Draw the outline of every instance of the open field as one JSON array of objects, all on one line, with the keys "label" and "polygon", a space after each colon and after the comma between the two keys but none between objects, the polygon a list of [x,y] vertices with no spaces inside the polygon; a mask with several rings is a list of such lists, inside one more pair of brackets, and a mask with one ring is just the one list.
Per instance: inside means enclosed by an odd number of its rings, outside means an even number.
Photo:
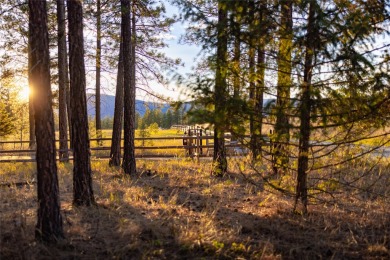
[{"label": "open field", "polygon": [[[342,188],[330,185],[327,190],[334,193],[332,201],[327,194],[311,200],[307,217],[293,212],[293,198],[270,188],[260,176],[268,173],[266,167],[263,172],[252,171],[245,161],[228,161],[231,171],[223,178],[210,177],[210,161],[202,161],[199,165],[188,159],[153,161],[138,160],[139,175],[130,177],[122,176],[120,169],[108,168],[106,160],[93,162],[93,178],[97,207],[72,207],[72,164],[59,164],[59,175],[63,221],[66,238],[54,247],[33,241],[37,202],[34,163],[14,163],[2,164],[0,171],[0,238],[0,259],[216,259],[316,259],[321,258],[348,259],[388,259],[390,255],[390,172],[388,164],[378,165],[371,174],[358,176],[359,172],[365,170],[367,165],[351,170],[348,165],[338,171],[349,171],[351,178],[360,177],[353,184],[357,189],[349,187]],[[282,187],[293,189],[293,178],[283,178]],[[381,181],[373,182],[379,176]],[[251,178],[253,185],[246,179]],[[365,192],[360,189],[366,187]],[[363,186],[369,183],[370,187]]]},{"label": "open field", "polygon": [[[203,132],[202,136],[191,135],[191,138],[180,130],[174,129],[163,129],[142,135],[139,130],[136,131],[135,144],[135,154],[137,158],[182,158],[195,156],[195,153],[201,156],[212,156],[213,147],[213,136],[208,133]],[[21,141],[12,140],[8,139],[0,141],[0,163],[5,162],[33,162],[35,159],[35,151],[34,147],[29,147],[29,141],[25,140]],[[98,159],[109,159],[111,147],[111,130],[102,130],[99,139],[94,134],[90,139],[91,157],[93,160]],[[227,151],[228,155],[240,155],[244,153],[245,147],[232,140],[231,135],[227,134],[225,140],[227,147]],[[59,140],[56,141],[57,150],[59,149]],[[68,145],[69,152],[72,159],[72,152]],[[124,147],[124,141],[122,136],[122,141],[121,146]],[[57,159],[59,159],[59,150],[57,152]]]},{"label": "open field", "polygon": [[[21,143],[20,141],[24,142],[29,140],[28,135],[24,135],[24,138],[21,140],[19,136],[13,135],[8,135],[10,136],[0,138],[0,142],[3,141],[16,141],[12,144],[0,144],[0,149],[6,150],[17,149],[28,149],[30,144],[26,143]],[[161,129],[157,132],[153,132],[152,137],[180,137],[184,135],[181,131],[174,129]],[[91,147],[104,146],[110,146],[112,140],[108,140],[101,143],[95,141],[91,141]],[[101,138],[107,138],[111,139],[112,135],[112,130],[101,130]],[[90,139],[94,139],[98,137],[97,136],[96,131],[90,130]],[[140,130],[135,130],[136,137],[140,137]],[[56,135],[56,139],[59,140],[59,134],[57,130]],[[56,142],[57,150],[59,147],[59,141]],[[136,142],[136,145],[140,145],[142,142]]]}]

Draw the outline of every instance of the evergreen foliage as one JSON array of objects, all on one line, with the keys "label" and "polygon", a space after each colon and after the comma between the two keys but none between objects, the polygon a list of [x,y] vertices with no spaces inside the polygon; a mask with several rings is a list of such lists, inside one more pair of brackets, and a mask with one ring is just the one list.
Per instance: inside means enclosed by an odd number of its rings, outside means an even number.
[{"label": "evergreen foliage", "polygon": [[[257,1],[211,1],[188,0],[175,2],[184,14],[183,18],[191,24],[183,40],[201,45],[203,49],[196,73],[191,78],[179,82],[193,90],[196,107],[189,114],[198,121],[206,121],[219,127],[215,115],[219,113],[218,102],[223,99],[223,109],[227,113],[224,130],[238,137],[250,134],[252,141],[248,142],[257,163],[273,159],[273,173],[293,174],[298,172],[297,187],[297,198],[302,199],[304,210],[309,196],[307,175],[310,170],[309,163],[313,164],[325,154],[331,154],[337,150],[326,151],[326,147],[317,144],[329,143],[338,146],[366,138],[370,138],[370,134],[378,128],[387,131],[384,127],[389,125],[388,115],[389,99],[389,66],[388,43],[382,39],[389,36],[389,1],[356,2],[352,1],[293,1],[283,0],[275,2]],[[219,66],[223,60],[218,54],[220,35],[218,31],[218,6],[222,3],[229,18],[225,26],[227,33],[227,63],[222,66],[228,76],[226,92],[219,92],[218,75]],[[262,124],[267,124],[269,129],[277,131],[270,136],[273,143],[271,153],[261,153],[265,132],[262,128]],[[276,98],[276,105],[271,105],[269,112],[257,108],[256,104],[262,104],[263,94]],[[213,99],[213,94],[218,93],[218,100]],[[253,59],[257,51],[257,60]],[[209,71],[217,72],[216,76]]]},{"label": "evergreen foliage", "polygon": [[13,132],[15,129],[15,127],[13,123],[14,120],[10,114],[5,105],[3,101],[4,100],[1,100],[0,105],[0,137],[3,137],[13,133]]},{"label": "evergreen foliage", "polygon": [[187,113],[183,110],[185,109],[171,109],[173,108],[168,109],[165,113],[158,109],[154,109],[152,110],[148,108],[146,108],[146,110],[143,116],[138,115],[137,126],[138,129],[141,129],[141,122],[146,126],[148,126],[155,123],[160,127],[164,129],[168,129],[172,127],[174,125],[183,125],[187,124]]}]

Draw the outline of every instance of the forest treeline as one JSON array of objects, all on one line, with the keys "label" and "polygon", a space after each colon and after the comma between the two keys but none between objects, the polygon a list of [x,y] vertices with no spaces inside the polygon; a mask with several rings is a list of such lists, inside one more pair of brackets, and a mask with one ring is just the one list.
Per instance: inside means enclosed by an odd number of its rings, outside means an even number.
[{"label": "forest treeline", "polygon": [[[189,112],[190,121],[211,123],[214,131],[212,176],[224,176],[228,171],[224,134],[229,132],[248,146],[251,152],[253,169],[261,174],[265,172],[277,179],[286,176],[296,176],[295,207],[300,203],[305,214],[312,192],[307,174],[357,158],[367,152],[360,149],[348,158],[333,158],[331,162],[323,160],[348,145],[364,140],[381,137],[374,148],[381,147],[389,143],[388,132],[390,102],[389,81],[389,0],[354,1],[282,0],[277,1],[255,0],[230,1],[226,0],[171,0],[180,9],[180,16],[167,17],[163,1],[135,0],[108,1],[100,0],[93,1],[65,0],[49,1],[19,1],[4,1],[0,7],[2,40],[0,48],[3,54],[1,60],[1,133],[7,134],[12,127],[11,88],[21,75],[27,75],[32,94],[28,106],[31,145],[37,148],[38,195],[39,205],[36,237],[53,243],[63,235],[58,189],[57,171],[55,161],[53,101],[51,85],[58,85],[59,126],[61,159],[68,158],[68,138],[73,152],[74,192],[73,204],[79,206],[95,205],[92,184],[86,99],[87,77],[93,74],[96,103],[96,134],[101,132],[100,99],[102,71],[116,72],[116,95],[111,148],[109,165],[121,166],[125,174],[134,175],[137,171],[134,149],[136,122],[135,101],[136,91],[146,91],[151,79],[165,83],[164,71],[174,69],[180,64],[180,60],[169,59],[161,50],[165,45],[161,34],[168,32],[171,25],[180,19],[186,22],[187,31],[180,41],[202,47],[194,73],[190,75],[175,75],[176,82],[192,90],[193,107]],[[271,129],[272,152],[264,148],[266,130]],[[275,99],[265,111],[264,98]],[[124,134],[124,147],[122,156],[120,147],[122,130]],[[272,187],[284,191],[283,187],[274,183]],[[93,37],[85,36],[84,32],[92,32]],[[250,141],[244,138],[249,133]],[[92,42],[93,49],[87,47]]]},{"label": "forest treeline", "polygon": [[[146,108],[143,114],[136,112],[135,117],[135,129],[143,129],[155,123],[157,124],[157,126],[163,129],[170,129],[174,125],[186,125],[188,121],[186,117],[186,113],[184,110],[170,109],[163,111],[157,108],[150,109]],[[111,130],[113,126],[114,117],[105,117],[101,119],[101,129]],[[96,120],[94,117],[89,117],[89,121],[92,126],[96,128],[95,124]]]}]

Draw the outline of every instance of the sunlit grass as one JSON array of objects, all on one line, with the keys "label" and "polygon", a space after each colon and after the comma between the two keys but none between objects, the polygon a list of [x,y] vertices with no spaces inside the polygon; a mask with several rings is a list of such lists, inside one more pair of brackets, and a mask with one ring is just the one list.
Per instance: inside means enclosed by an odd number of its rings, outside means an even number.
[{"label": "sunlit grass", "polygon": [[[277,192],[262,182],[258,172],[242,159],[229,160],[229,174],[222,178],[211,177],[211,162],[205,161],[198,162],[188,158],[179,158],[164,161],[137,159],[138,175],[126,176],[119,167],[108,167],[108,160],[93,160],[92,164],[94,193],[98,206],[90,208],[77,208],[72,206],[73,185],[72,180],[73,163],[58,163],[58,175],[66,241],[64,245],[49,247],[34,242],[34,229],[36,218],[36,172],[34,163],[6,163],[0,169],[1,183],[10,183],[1,187],[0,207],[2,246],[0,250],[1,255],[10,259],[22,254],[35,258],[41,257],[68,258],[82,256],[86,258],[157,258],[192,259],[196,258],[217,259],[234,259],[289,258],[292,247],[299,256],[310,258],[332,254],[336,258],[347,258],[357,254],[362,257],[387,258],[389,249],[387,241],[388,234],[387,223],[389,211],[389,171],[388,162],[353,161],[342,168],[311,173],[309,177],[309,185],[332,193],[337,200],[330,199],[326,193],[317,195],[320,200],[310,199],[309,215],[304,217],[292,214],[293,198]],[[279,185],[284,188],[293,187],[294,176],[284,176]],[[335,180],[352,182],[354,189],[339,184],[335,185]],[[248,182],[246,178],[251,178],[255,183]]]}]

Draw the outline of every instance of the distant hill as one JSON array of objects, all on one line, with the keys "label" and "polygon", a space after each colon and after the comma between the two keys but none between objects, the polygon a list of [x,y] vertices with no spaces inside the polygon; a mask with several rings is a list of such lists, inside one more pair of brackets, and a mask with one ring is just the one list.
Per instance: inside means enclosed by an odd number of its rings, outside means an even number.
[{"label": "distant hill", "polygon": [[[115,101],[115,96],[103,94],[101,96],[101,118],[109,117],[113,117],[114,115]],[[142,117],[148,107],[151,110],[157,109],[161,109],[164,113],[170,108],[169,104],[141,101],[143,100],[136,100],[136,110]],[[87,94],[87,100],[88,116],[94,117],[95,115],[95,98],[94,94]]]},{"label": "distant hill", "polygon": [[[148,107],[150,110],[159,109],[164,113],[170,108],[170,105],[166,103],[162,103],[150,102],[140,100],[136,100],[136,110],[142,117]],[[103,94],[101,96],[101,118],[110,117],[114,117],[115,100],[115,96]],[[88,116],[93,117],[95,116],[95,98],[94,94],[87,94],[87,100]],[[264,99],[263,106],[266,106],[275,101],[274,99]],[[191,102],[184,104],[185,110],[189,110],[191,106]]]}]

